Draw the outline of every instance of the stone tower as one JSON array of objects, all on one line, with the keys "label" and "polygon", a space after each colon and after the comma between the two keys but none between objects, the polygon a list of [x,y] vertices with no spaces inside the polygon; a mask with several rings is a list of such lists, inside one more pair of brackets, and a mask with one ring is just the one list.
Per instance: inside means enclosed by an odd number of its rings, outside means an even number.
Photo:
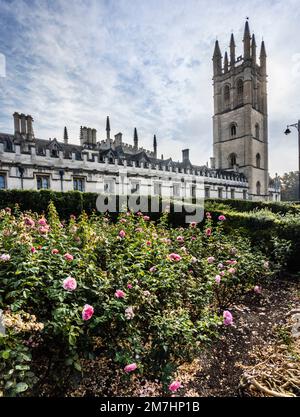
[{"label": "stone tower", "polygon": [[246,175],[249,185],[249,199],[258,200],[268,199],[268,131],[267,98],[266,52],[263,40],[260,51],[260,64],[256,63],[256,46],[255,35],[250,36],[249,24],[246,20],[243,41],[243,56],[236,57],[234,36],[231,34],[229,49],[229,59],[226,51],[223,62],[218,40],[216,41],[213,57],[214,114],[213,119],[213,150],[216,167],[220,169],[240,171]]}]

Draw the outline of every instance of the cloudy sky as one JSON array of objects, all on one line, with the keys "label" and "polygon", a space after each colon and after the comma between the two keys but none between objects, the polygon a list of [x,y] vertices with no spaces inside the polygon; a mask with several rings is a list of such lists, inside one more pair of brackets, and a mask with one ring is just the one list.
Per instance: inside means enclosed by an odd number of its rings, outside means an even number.
[{"label": "cloudy sky", "polygon": [[80,124],[97,129],[98,140],[105,137],[105,117],[110,116],[112,133],[123,132],[125,142],[133,143],[133,128],[137,127],[141,146],[152,148],[153,134],[157,134],[159,155],[170,156],[175,160],[181,159],[181,149],[190,147],[192,163],[204,164],[212,154],[212,55],[215,39],[219,38],[222,54],[228,48],[230,33],[234,31],[238,55],[242,53],[242,37],[245,17],[249,16],[250,30],[255,32],[257,43],[265,40],[268,59],[268,72],[270,172],[274,174],[297,169],[297,141],[296,130],[289,136],[282,135],[286,124],[295,122],[300,116],[300,11],[298,0],[209,0],[38,0],[0,0],[0,97],[0,132],[13,132],[12,112],[17,111],[33,115],[36,137],[62,139],[64,125],[68,127],[70,141],[78,144]]}]

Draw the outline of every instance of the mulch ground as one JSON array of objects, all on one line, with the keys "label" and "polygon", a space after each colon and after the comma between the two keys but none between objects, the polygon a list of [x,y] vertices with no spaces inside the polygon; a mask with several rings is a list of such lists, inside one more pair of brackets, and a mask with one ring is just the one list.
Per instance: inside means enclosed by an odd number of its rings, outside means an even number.
[{"label": "mulch ground", "polygon": [[299,280],[272,280],[264,287],[261,295],[247,293],[241,301],[230,309],[234,317],[234,326],[228,327],[220,339],[212,345],[210,349],[201,356],[199,364],[200,370],[196,373],[194,381],[189,384],[191,390],[201,396],[214,396],[219,397],[248,395],[239,389],[239,382],[243,372],[241,365],[254,365],[260,361],[259,349],[279,342],[280,329],[287,324],[287,314],[290,310],[300,307],[300,284]]}]

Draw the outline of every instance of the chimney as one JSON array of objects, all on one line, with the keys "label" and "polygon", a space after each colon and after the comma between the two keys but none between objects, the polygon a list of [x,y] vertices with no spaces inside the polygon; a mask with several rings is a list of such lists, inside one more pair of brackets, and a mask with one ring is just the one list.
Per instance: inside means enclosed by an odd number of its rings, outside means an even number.
[{"label": "chimney", "polygon": [[92,143],[92,130],[91,128],[87,128],[87,133],[88,143]]},{"label": "chimney", "polygon": [[32,125],[33,119],[31,115],[27,115],[26,117],[27,125],[27,136],[28,140],[33,140],[34,136],[33,128]]},{"label": "chimney", "polygon": [[20,116],[21,122],[21,130],[20,134],[25,136],[26,134],[26,118],[25,114],[22,113]]},{"label": "chimney", "polygon": [[189,161],[189,149],[185,149],[183,150],[182,151],[182,162]]},{"label": "chimney", "polygon": [[115,137],[115,146],[121,146],[122,144],[122,133],[120,132],[116,134]]},{"label": "chimney", "polygon": [[82,129],[82,143],[85,144],[88,142],[88,133],[87,128],[85,125]]},{"label": "chimney", "polygon": [[97,131],[94,127],[92,130],[92,142],[95,146],[97,141],[96,139],[96,135]]},{"label": "chimney", "polygon": [[20,133],[20,117],[19,113],[15,112],[13,115],[14,121],[14,133],[15,135],[19,135]]}]

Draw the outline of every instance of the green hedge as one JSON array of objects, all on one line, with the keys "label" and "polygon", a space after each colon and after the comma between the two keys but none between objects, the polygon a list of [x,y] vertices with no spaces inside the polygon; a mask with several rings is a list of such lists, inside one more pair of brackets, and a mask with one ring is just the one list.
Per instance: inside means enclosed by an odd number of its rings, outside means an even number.
[{"label": "green hedge", "polygon": [[[228,233],[233,233],[237,230],[249,237],[254,245],[265,249],[266,254],[272,252],[272,238],[276,237],[280,239],[284,239],[292,242],[292,251],[288,263],[289,268],[295,270],[300,270],[300,258],[298,255],[300,252],[300,205],[293,203],[278,203],[258,202],[239,200],[216,200],[210,199],[205,201],[205,210],[211,212],[215,220],[219,214],[223,214],[229,219],[225,224]],[[31,210],[40,213],[46,212],[49,202],[53,201],[61,218],[67,219],[71,214],[79,215],[83,210],[89,214],[96,210],[96,201],[98,194],[94,193],[82,193],[74,191],[68,192],[56,192],[48,190],[35,191],[27,190],[0,190],[0,209],[8,207],[13,208],[17,203],[21,210]],[[173,226],[185,226],[186,213],[184,209],[181,213],[174,212],[174,204],[170,203],[171,209],[169,215],[169,224]],[[160,217],[160,212],[156,213],[150,213],[151,219],[156,220]],[[110,213],[112,220],[116,219],[118,213]],[[159,197],[155,197],[159,202],[161,210],[162,201]],[[149,200],[147,205],[150,207]],[[147,214],[145,210],[142,211]]]},{"label": "green hedge", "polygon": [[210,205],[227,206],[242,212],[247,211],[258,210],[263,209],[267,209],[275,213],[300,213],[300,203],[296,202],[268,202],[262,201],[240,200],[228,199],[224,200],[216,199],[207,199],[206,204]]}]

